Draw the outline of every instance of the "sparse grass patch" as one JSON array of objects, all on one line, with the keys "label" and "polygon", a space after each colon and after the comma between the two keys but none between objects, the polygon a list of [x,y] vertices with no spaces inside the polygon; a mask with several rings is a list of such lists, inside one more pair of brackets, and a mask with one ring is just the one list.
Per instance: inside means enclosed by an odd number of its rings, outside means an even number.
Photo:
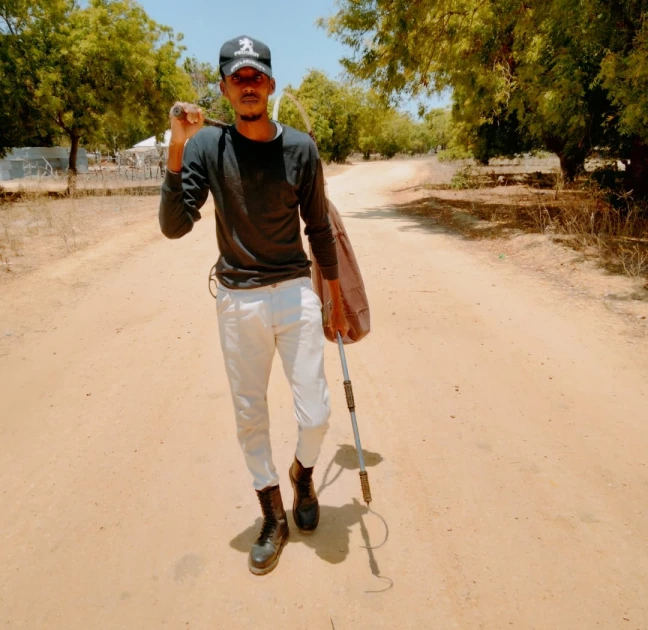
[{"label": "sparse grass patch", "polygon": [[461,160],[472,159],[472,153],[465,149],[454,147],[452,147],[447,149],[439,151],[436,155],[439,162],[446,162],[457,161]]},{"label": "sparse grass patch", "polygon": [[455,174],[452,179],[450,185],[452,189],[458,190],[475,189],[481,187],[480,178],[470,165],[466,165]]},{"label": "sparse grass patch", "polygon": [[[10,269],[14,277],[49,264],[126,230],[142,221],[149,222],[156,212],[158,203],[149,189],[143,190],[128,188],[122,196],[114,195],[115,189],[110,189],[109,193],[92,196],[84,194],[72,197],[51,196],[38,191],[24,190],[19,197],[0,198],[0,271]],[[0,279],[9,279],[8,274],[0,274]]]},{"label": "sparse grass patch", "polygon": [[10,250],[14,255],[19,256],[22,254],[23,246],[23,241],[17,213],[11,206],[3,205],[0,209],[0,223],[2,227],[2,238],[4,248]]},{"label": "sparse grass patch", "polygon": [[616,203],[610,203],[609,199],[611,194],[610,190],[592,189],[586,194],[579,197],[566,197],[558,202],[550,205],[541,202],[527,212],[538,231],[568,236],[567,242],[578,249],[589,247],[597,248],[606,267],[614,271],[624,273],[631,277],[648,276],[648,204],[636,202],[627,195],[616,195]]},{"label": "sparse grass patch", "polygon": [[77,249],[77,245],[75,225],[75,212],[73,207],[67,207],[64,211],[57,214],[54,224],[56,233],[62,241],[68,253],[69,253]]},{"label": "sparse grass patch", "polygon": [[11,272],[11,266],[10,262],[4,241],[0,237],[0,265],[5,272]]},{"label": "sparse grass patch", "polygon": [[515,213],[515,221],[520,228],[536,232],[559,236],[561,241],[580,251],[587,249],[597,251],[603,266],[611,271],[633,277],[648,277],[648,204],[636,202],[627,196],[617,195],[616,203],[610,203],[609,198],[612,193],[608,190],[590,190],[583,194],[563,195],[558,199],[548,202],[547,197],[539,197],[536,204],[520,205]]},{"label": "sparse grass patch", "polygon": [[519,231],[546,234],[584,254],[586,258],[595,259],[607,270],[634,278],[648,276],[648,202],[638,202],[616,188],[607,188],[597,184],[600,179],[586,175],[574,183],[566,185],[555,165],[545,164],[529,159],[518,163],[510,161],[486,167],[471,165],[458,165],[450,183],[432,183],[421,186],[433,194],[426,199],[404,205],[400,211],[410,215],[432,218],[471,239],[505,238]]},{"label": "sparse grass patch", "polygon": [[648,277],[648,243],[641,244],[636,243],[632,246],[620,245],[615,253],[613,260],[618,262],[627,276],[631,277]]}]

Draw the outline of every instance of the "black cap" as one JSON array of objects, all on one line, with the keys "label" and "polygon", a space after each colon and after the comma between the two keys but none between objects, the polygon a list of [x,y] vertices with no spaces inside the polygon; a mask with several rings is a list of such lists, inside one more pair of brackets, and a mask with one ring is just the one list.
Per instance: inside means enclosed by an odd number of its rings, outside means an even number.
[{"label": "black cap", "polygon": [[253,67],[272,78],[271,59],[270,49],[264,44],[258,40],[247,36],[241,36],[225,42],[221,48],[220,52],[219,65],[221,70],[225,76],[230,76],[235,72],[244,67]]}]

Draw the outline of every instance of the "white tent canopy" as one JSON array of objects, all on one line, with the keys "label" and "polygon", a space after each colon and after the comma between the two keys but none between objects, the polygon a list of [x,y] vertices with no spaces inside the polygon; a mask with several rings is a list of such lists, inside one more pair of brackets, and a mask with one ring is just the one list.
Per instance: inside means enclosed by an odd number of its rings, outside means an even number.
[{"label": "white tent canopy", "polygon": [[164,138],[162,142],[157,142],[155,136],[146,139],[134,145],[131,150],[147,150],[154,149],[160,147],[168,147],[171,135],[171,131],[167,130],[164,135]]}]

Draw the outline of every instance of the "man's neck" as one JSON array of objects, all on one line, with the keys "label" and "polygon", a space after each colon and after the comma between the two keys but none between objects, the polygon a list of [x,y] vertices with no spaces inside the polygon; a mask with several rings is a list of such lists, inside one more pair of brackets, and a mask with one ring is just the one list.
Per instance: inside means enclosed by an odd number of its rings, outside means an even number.
[{"label": "man's neck", "polygon": [[239,115],[236,116],[236,130],[242,135],[251,140],[261,142],[268,142],[275,138],[277,131],[275,124],[269,118],[266,112],[258,121],[243,121]]}]

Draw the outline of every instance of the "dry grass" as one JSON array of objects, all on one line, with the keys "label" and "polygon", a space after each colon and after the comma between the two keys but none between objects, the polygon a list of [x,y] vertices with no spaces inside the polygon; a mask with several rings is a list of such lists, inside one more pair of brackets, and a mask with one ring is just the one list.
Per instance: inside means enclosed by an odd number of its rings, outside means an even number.
[{"label": "dry grass", "polygon": [[22,235],[22,230],[18,220],[19,213],[14,208],[10,207],[0,207],[0,224],[1,228],[0,237],[0,263],[5,271],[11,271],[11,259],[22,255],[24,242]]},{"label": "dry grass", "polygon": [[609,270],[635,278],[648,276],[648,203],[638,203],[628,195],[618,194],[599,188],[587,178],[566,187],[553,163],[515,161],[492,167],[480,167],[470,163],[458,163],[449,183],[424,186],[427,190],[438,191],[424,201],[401,209],[409,214],[431,216],[471,238],[491,238],[504,237],[515,231],[553,235],[559,240],[577,250],[595,251],[603,266]]},{"label": "dry grass", "polygon": [[564,241],[576,249],[595,248],[607,268],[630,277],[648,277],[648,205],[636,202],[627,195],[619,195],[611,199],[611,192],[590,188],[581,195],[564,195],[550,203],[543,199],[533,206],[523,210],[527,224],[531,223],[538,232],[562,235]]},{"label": "dry grass", "polygon": [[74,198],[57,198],[30,191],[23,191],[19,201],[5,202],[0,201],[0,266],[6,273],[1,274],[0,279],[30,271],[81,250],[125,229],[134,221],[145,220],[155,224],[158,199],[152,196],[133,195],[125,196],[85,196]]},{"label": "dry grass", "polygon": [[64,211],[59,213],[55,225],[55,229],[56,233],[62,241],[68,253],[77,249],[78,248],[76,236],[77,232],[75,228],[76,209],[67,207]]}]

